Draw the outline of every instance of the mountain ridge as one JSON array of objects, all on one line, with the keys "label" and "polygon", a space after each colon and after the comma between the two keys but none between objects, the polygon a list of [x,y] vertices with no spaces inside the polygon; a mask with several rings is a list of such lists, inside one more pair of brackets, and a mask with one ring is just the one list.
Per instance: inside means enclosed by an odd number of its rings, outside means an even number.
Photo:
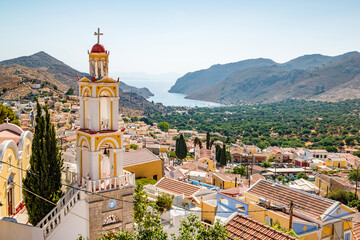
[{"label": "mountain ridge", "polygon": [[[279,101],[291,98],[326,100],[332,100],[332,98],[347,99],[354,96],[332,96],[323,93],[330,90],[335,93],[334,88],[348,82],[351,82],[360,72],[360,53],[354,51],[340,55],[331,57],[318,54],[305,55],[281,64],[280,63],[260,65],[234,71],[223,78],[208,86],[205,83],[199,84],[204,79],[196,78],[196,74],[204,75],[204,72],[208,71],[207,76],[211,73],[210,68],[197,71],[195,74],[190,74],[192,78],[187,77],[187,86],[191,86],[195,81],[198,85],[207,87],[199,87],[194,91],[185,91],[181,92],[189,95],[185,98],[192,99],[223,103],[227,104],[250,103]],[[173,87],[182,83],[180,77]]]}]

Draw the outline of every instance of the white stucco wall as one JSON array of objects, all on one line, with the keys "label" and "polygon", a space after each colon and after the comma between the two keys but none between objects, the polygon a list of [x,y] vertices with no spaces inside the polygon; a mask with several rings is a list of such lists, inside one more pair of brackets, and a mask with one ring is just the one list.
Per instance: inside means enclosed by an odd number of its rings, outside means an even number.
[{"label": "white stucco wall", "polygon": [[31,240],[43,240],[43,232],[41,228],[35,227],[28,225],[18,223],[14,223],[6,221],[0,220],[0,240]]},{"label": "white stucco wall", "polygon": [[[76,203],[74,207],[70,210],[73,213],[69,213],[62,219],[61,223],[49,236],[46,240],[56,240],[73,239],[73,240],[77,239],[81,234],[85,239],[89,239],[89,222],[84,219],[89,219],[89,210],[88,203],[82,198],[82,200]],[[81,218],[73,214],[74,213],[82,217]]]}]

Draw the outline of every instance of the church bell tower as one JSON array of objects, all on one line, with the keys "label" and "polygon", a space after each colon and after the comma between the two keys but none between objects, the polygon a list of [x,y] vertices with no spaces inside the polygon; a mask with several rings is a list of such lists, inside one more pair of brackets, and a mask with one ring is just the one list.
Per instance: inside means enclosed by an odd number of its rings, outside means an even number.
[{"label": "church bell tower", "polygon": [[[90,79],[85,77],[79,79],[80,113],[80,129],[77,130],[76,148],[78,177],[78,185],[89,192],[88,199],[89,207],[90,239],[95,239],[100,237],[100,233],[110,230],[119,230],[132,229],[132,196],[135,185],[135,174],[127,171],[123,170],[123,154],[124,150],[122,142],[122,133],[119,129],[119,89],[120,82],[108,76],[108,61],[109,53],[100,42],[100,28],[94,35],[97,35],[98,41],[88,53],[89,57]],[[101,194],[104,197],[100,197],[97,193]]]}]

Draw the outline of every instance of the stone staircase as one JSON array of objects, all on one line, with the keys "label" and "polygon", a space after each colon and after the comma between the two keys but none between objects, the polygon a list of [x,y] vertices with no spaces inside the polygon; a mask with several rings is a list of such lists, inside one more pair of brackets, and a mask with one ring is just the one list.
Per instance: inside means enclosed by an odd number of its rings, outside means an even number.
[{"label": "stone staircase", "polygon": [[66,215],[70,213],[70,210],[74,207],[76,203],[80,201],[80,190],[77,190],[73,188],[70,188],[65,194],[58,202],[56,206],[43,218],[43,220],[38,223],[37,226],[43,229],[43,235],[45,240],[54,230],[55,230],[57,226],[59,226]]}]

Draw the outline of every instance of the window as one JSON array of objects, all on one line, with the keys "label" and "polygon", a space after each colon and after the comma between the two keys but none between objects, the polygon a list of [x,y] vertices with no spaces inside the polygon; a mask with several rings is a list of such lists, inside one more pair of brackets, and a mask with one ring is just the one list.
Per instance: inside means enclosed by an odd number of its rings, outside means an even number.
[{"label": "window", "polygon": [[341,163],[339,161],[338,165],[338,168],[341,168]]},{"label": "window", "polygon": [[226,205],[230,204],[229,203],[228,200],[224,198],[220,198],[220,202]]},{"label": "window", "polygon": [[157,181],[158,177],[157,175],[153,175],[153,179]]},{"label": "window", "polygon": [[244,206],[240,204],[236,204],[235,207],[237,210],[241,210],[239,211],[245,212],[245,207]]},{"label": "window", "polygon": [[351,238],[351,229],[350,231],[346,231],[344,234],[344,240],[350,240]]}]

